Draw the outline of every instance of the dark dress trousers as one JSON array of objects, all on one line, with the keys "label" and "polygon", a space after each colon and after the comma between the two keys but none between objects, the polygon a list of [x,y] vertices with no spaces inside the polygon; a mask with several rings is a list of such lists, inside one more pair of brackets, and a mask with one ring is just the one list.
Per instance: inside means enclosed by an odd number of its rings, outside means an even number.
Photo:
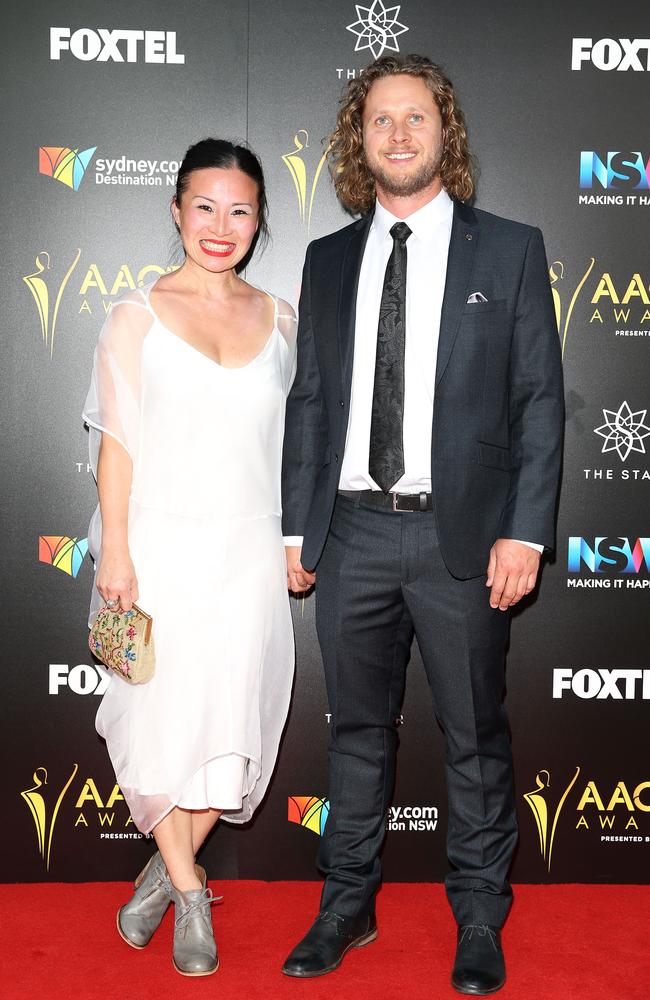
[{"label": "dark dress trousers", "polygon": [[[330,814],[317,860],[326,877],[321,907],[352,917],[371,912],[380,878],[379,856],[393,786],[397,737],[395,728],[413,634],[417,636],[438,717],[445,734],[445,764],[449,798],[448,853],[453,869],[445,884],[457,922],[502,925],[512,896],[507,876],[516,838],[509,731],[502,697],[509,614],[491,609],[485,579],[490,548],[497,538],[520,539],[554,547],[554,517],[561,456],[563,401],[560,351],[541,232],[455,202],[436,365],[431,461],[433,511],[397,513],[337,494],[348,423],[353,359],[357,286],[371,216],[310,244],[305,261],[299,316],[297,374],[287,403],[283,466],[283,534],[303,536],[302,564],[317,571],[316,620],[332,717],[330,749]],[[467,302],[475,291],[487,300]]]}]

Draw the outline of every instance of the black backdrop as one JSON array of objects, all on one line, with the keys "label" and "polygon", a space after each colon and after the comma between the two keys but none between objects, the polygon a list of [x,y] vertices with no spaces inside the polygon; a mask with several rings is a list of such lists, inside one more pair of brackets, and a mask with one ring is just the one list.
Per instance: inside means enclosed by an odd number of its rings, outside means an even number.
[{"label": "black backdrop", "polygon": [[[1,880],[116,880],[131,877],[150,850],[132,825],[93,722],[104,680],[86,652],[85,618],[93,573],[84,540],[96,497],[80,415],[100,323],[116,295],[174,264],[176,250],[168,210],[176,164],[189,144],[208,134],[247,140],[264,160],[271,208],[272,244],[247,277],[295,303],[306,242],[347,223],[320,162],[344,81],[383,51],[422,52],[442,63],[456,84],[481,168],[478,206],[543,228],[565,364],[568,416],[557,555],[543,570],[540,592],[515,615],[509,659],[507,702],[512,723],[521,834],[513,878],[526,881],[646,881],[650,833],[650,779],[645,722],[650,686],[645,636],[650,576],[648,497],[650,490],[650,296],[647,239],[650,146],[643,124],[650,78],[647,41],[638,3],[577,2],[569,5],[405,0],[400,5],[344,0],[196,0],[189,8],[164,0],[139,4],[60,1],[23,12],[3,6],[4,136],[2,147],[4,246],[2,261],[2,417],[6,435],[2,482],[5,552],[1,565],[4,739]],[[213,877],[312,878],[316,837],[325,818],[327,709],[313,622],[313,598],[293,602],[297,647],[297,675],[292,708],[274,781],[264,804],[247,829],[218,828],[204,852]],[[440,880],[445,873],[446,806],[441,764],[442,747],[419,657],[414,649],[403,712],[398,775],[384,860],[388,880]]]}]

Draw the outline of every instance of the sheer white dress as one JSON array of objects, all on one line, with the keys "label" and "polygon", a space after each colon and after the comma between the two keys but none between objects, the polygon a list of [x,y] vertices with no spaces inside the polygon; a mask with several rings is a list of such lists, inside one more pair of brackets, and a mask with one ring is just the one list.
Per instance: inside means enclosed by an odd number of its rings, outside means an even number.
[{"label": "sheer white dress", "polygon": [[[294,649],[281,527],[280,473],[285,403],[295,367],[296,320],[290,306],[275,299],[275,325],[263,349],[247,366],[223,368],[163,325],[149,303],[153,282],[115,302],[103,328],[95,354],[92,381],[82,416],[90,429],[90,459],[95,476],[101,433],[110,434],[127,450],[133,464],[127,537],[139,587],[139,605],[154,618],[155,674],[148,684],[133,686],[114,675],[97,713],[96,730],[105,738],[116,777],[138,829],[148,833],[173,807],[226,809],[223,819],[240,824],[249,819],[262,799],[270,779],[288,709],[294,664]],[[89,527],[89,548],[97,565],[101,555],[101,519],[98,507]],[[90,618],[103,602],[94,586]]]}]

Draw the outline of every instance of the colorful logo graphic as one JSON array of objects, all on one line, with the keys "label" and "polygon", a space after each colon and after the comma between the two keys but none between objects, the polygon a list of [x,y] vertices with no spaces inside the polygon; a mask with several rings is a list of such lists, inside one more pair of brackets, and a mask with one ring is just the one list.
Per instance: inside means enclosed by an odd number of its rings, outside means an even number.
[{"label": "colorful logo graphic", "polygon": [[532,810],[538,831],[540,852],[549,872],[551,867],[553,846],[558,822],[564,803],[580,773],[580,767],[576,767],[576,772],[571,780],[564,790],[554,811],[552,811],[550,787],[551,783],[550,772],[545,769],[537,773],[535,790],[524,793],[523,797]]},{"label": "colorful logo graphic", "polygon": [[44,767],[38,767],[34,772],[32,778],[34,785],[20,793],[30,810],[37,832],[38,850],[46,864],[46,869],[49,870],[54,830],[59,810],[65,796],[78,770],[78,765],[74,764],[73,769],[52,807],[49,798],[47,785],[48,781],[48,773]]},{"label": "colorful logo graphic", "polygon": [[602,453],[616,451],[621,461],[625,462],[631,452],[646,454],[644,439],[650,435],[650,428],[644,424],[646,418],[647,410],[633,412],[625,400],[616,411],[603,409],[605,423],[594,429],[594,433],[604,438]]},{"label": "colorful logo graphic", "polygon": [[52,357],[57,319],[61,300],[67,284],[81,256],[81,250],[77,249],[75,258],[55,290],[56,283],[52,276],[50,256],[47,251],[41,251],[35,258],[36,271],[23,277],[23,280],[29,289],[35,301],[39,317],[43,342],[50,350]]},{"label": "colorful logo graphic", "polygon": [[591,573],[638,573],[643,566],[650,573],[650,537],[641,537],[636,539],[619,536],[595,536],[592,544],[581,536],[570,536],[568,540],[568,571],[572,573],[580,573],[585,566]]},{"label": "colorful logo graphic", "polygon": [[399,46],[396,40],[398,36],[406,32],[409,28],[397,20],[400,13],[401,5],[386,7],[381,0],[374,0],[370,7],[355,4],[358,20],[345,28],[358,37],[355,46],[355,52],[369,49],[376,60],[385,50],[399,52]]},{"label": "colorful logo graphic", "polygon": [[86,538],[80,539],[76,537],[72,538],[65,536],[41,536],[39,538],[39,561],[51,565],[72,577],[76,578],[88,549],[88,542]]},{"label": "colorful logo graphic", "polygon": [[39,147],[39,173],[52,177],[77,192],[91,159],[98,147],[92,147],[82,151],[65,147]]},{"label": "colorful logo graphic", "polygon": [[288,821],[305,827],[318,835],[322,837],[329,814],[330,808],[328,799],[309,796],[290,796],[288,800]]},{"label": "colorful logo graphic", "polygon": [[608,151],[601,156],[594,151],[580,151],[580,176],[579,185],[581,189],[592,189],[596,180],[602,189],[640,189],[647,190],[650,186],[650,159],[646,160],[640,151]]},{"label": "colorful logo graphic", "polygon": [[300,129],[293,137],[294,149],[287,153],[282,155],[282,160],[290,172],[296,192],[301,220],[306,223],[309,230],[315,194],[318,182],[327,157],[327,151],[320,157],[308,192],[307,166],[303,158],[303,151],[309,148],[309,135],[307,129]]}]

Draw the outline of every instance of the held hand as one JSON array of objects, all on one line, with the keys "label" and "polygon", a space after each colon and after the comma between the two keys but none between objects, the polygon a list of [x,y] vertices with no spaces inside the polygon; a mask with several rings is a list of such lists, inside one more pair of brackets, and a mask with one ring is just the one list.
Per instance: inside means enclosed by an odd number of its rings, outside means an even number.
[{"label": "held hand", "polygon": [[300,560],[301,552],[301,546],[285,546],[286,559],[287,563],[287,577],[288,589],[295,593],[299,593],[307,591],[315,584],[316,574],[308,571],[303,567]]},{"label": "held hand", "polygon": [[504,611],[518,602],[525,595],[530,593],[535,587],[540,561],[540,553],[531,547],[515,540],[501,538],[497,540],[491,548],[487,573],[486,586],[491,588],[490,599],[490,607]]},{"label": "held hand", "polygon": [[110,553],[103,553],[97,573],[96,586],[104,601],[117,600],[116,608],[125,611],[130,610],[134,601],[138,599],[138,586],[133,564],[128,553]]}]

